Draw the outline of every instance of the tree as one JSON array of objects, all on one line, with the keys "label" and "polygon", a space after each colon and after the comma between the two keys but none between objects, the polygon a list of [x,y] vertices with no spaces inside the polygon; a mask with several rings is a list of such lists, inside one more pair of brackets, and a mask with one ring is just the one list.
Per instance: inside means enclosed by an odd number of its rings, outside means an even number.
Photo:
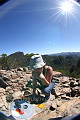
[{"label": "tree", "polygon": [[58,56],[55,56],[53,62],[55,65],[59,65],[61,62]]},{"label": "tree", "polygon": [[80,58],[77,63],[77,67],[80,68]]},{"label": "tree", "polygon": [[67,56],[65,59],[65,66],[71,67],[74,63],[74,60],[72,56]]},{"label": "tree", "polygon": [[0,65],[2,69],[8,69],[9,65],[8,67],[7,56],[7,54],[2,54],[1,57],[0,61]]},{"label": "tree", "polygon": [[70,73],[72,73],[76,71],[76,66],[72,66],[70,69]]}]

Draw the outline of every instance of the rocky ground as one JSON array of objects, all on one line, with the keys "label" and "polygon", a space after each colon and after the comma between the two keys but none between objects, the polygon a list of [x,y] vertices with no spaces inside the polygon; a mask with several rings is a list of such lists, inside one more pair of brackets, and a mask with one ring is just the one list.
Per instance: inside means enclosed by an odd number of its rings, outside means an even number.
[{"label": "rocky ground", "polygon": [[[75,115],[79,113],[80,113],[80,79],[72,78],[73,77],[68,77],[64,75],[59,72],[53,71],[54,78],[56,78],[55,82],[56,84],[54,88],[53,89],[51,96],[49,100],[43,103],[45,106],[40,112],[40,110],[35,112],[32,118],[29,119],[31,120],[52,120],[54,118],[60,118],[62,117]],[[31,71],[26,68],[25,69],[21,68],[16,68],[18,69],[13,69],[9,71],[4,70],[0,70],[0,111],[3,111],[5,114],[10,115],[9,111],[9,107],[11,103],[14,99],[22,98],[22,96],[25,96],[26,100],[30,102],[30,103],[32,102],[28,100],[30,100],[29,97],[32,97],[32,86]],[[36,100],[37,100],[40,95],[44,97],[44,96],[41,92],[39,88],[37,88],[37,95],[38,95]],[[38,105],[38,101],[35,102],[37,102],[37,104],[32,103],[34,107]]]}]

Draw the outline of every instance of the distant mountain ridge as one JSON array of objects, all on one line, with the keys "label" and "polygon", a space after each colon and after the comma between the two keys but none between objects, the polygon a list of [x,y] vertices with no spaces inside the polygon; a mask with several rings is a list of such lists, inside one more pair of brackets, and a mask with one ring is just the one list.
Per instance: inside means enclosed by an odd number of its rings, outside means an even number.
[{"label": "distant mountain ridge", "polygon": [[80,52],[63,52],[59,53],[49,54],[47,55],[54,56],[60,56],[58,55],[65,56],[71,56],[69,55],[74,56],[80,56]]},{"label": "distant mountain ridge", "polygon": [[[42,55],[43,59],[47,65],[51,66],[54,70],[59,71],[69,76],[76,77],[76,78],[80,78],[80,52],[61,52],[63,53],[49,54]],[[11,54],[8,56],[5,54],[4,53],[0,59],[0,69],[11,69],[19,67],[25,67],[30,66],[30,62],[31,56],[35,55],[33,53],[29,54],[25,54],[25,56],[23,52],[16,52],[12,54]]]},{"label": "distant mountain ridge", "polygon": [[16,52],[14,53],[9,55],[8,58],[11,60],[17,60],[21,61],[24,57],[24,53],[22,52]]}]

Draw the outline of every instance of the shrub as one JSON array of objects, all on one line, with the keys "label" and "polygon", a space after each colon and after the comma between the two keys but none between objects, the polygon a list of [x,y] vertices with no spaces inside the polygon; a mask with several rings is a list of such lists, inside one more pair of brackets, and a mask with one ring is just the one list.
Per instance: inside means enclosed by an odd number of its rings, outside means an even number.
[{"label": "shrub", "polygon": [[7,102],[12,102],[13,98],[14,98],[12,94],[10,94],[12,93],[8,94],[6,98]]}]

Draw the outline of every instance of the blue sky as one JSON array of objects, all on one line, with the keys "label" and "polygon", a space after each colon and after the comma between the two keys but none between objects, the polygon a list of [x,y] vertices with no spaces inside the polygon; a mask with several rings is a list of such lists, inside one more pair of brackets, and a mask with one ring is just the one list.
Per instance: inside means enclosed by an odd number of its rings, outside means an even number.
[{"label": "blue sky", "polygon": [[19,51],[24,52],[24,54],[30,53],[49,54],[64,52],[80,52],[80,7],[76,5],[74,5],[73,15],[68,13],[67,17],[65,14],[60,14],[62,13],[57,14],[60,10],[59,6],[61,5],[59,4],[65,0],[12,0],[0,7],[0,56],[2,53],[6,53],[8,55]]}]

